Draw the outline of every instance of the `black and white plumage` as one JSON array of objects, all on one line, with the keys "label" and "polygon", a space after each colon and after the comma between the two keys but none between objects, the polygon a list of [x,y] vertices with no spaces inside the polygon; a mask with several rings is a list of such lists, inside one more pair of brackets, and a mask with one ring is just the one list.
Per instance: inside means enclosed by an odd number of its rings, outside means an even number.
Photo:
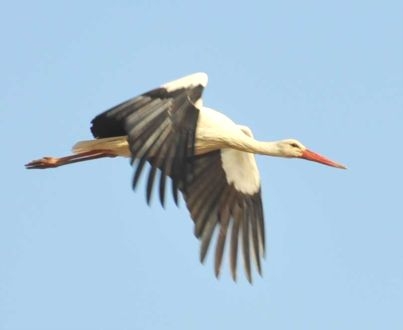
[{"label": "black and white plumage", "polygon": [[92,122],[91,130],[95,138],[107,138],[127,135],[133,164],[137,165],[133,181],[135,188],[146,161],[151,165],[148,175],[146,194],[149,203],[157,170],[159,170],[159,195],[162,206],[165,202],[165,188],[167,175],[172,179],[172,190],[175,202],[179,202],[177,190],[181,190],[195,225],[195,236],[201,239],[200,257],[203,262],[215,230],[218,229],[215,262],[215,273],[219,274],[223,251],[231,218],[232,222],[230,234],[231,240],[230,259],[232,274],[235,279],[236,274],[238,243],[241,238],[246,274],[251,281],[251,252],[253,251],[258,267],[258,271],[261,272],[260,260],[264,253],[264,225],[259,180],[255,180],[255,188],[247,193],[243,193],[235,188],[234,183],[227,182],[223,158],[238,157],[243,160],[244,173],[237,173],[234,178],[241,178],[238,186],[242,185],[242,180],[249,180],[251,170],[254,175],[258,175],[253,155],[242,158],[240,151],[230,150],[205,150],[201,153],[195,145],[196,130],[199,116],[203,118],[201,103],[202,92],[207,83],[207,75],[199,73],[168,84],[127,101],[97,116]]},{"label": "black and white plumage", "polygon": [[178,191],[182,193],[195,225],[195,234],[201,241],[200,258],[203,262],[214,235],[216,236],[215,251],[215,274],[219,276],[225,245],[229,246],[231,273],[235,281],[237,273],[238,249],[242,250],[243,262],[247,278],[251,283],[253,260],[259,274],[262,272],[261,261],[265,253],[265,235],[260,180],[254,153],[275,156],[304,158],[340,168],[345,167],[308,150],[299,142],[292,139],[274,142],[261,142],[254,139],[248,127],[237,125],[223,114],[202,105],[202,93],[207,84],[207,74],[197,73],[169,83],[120,104],[93,118],[91,130],[96,140],[82,141],[73,146],[74,155],[60,158],[47,157],[28,163],[26,168],[48,168],[96,158],[121,156],[130,157],[132,163],[136,168],[133,179],[134,188],[147,162],[149,167],[146,189],[146,198],[149,203],[154,186],[158,186],[158,191],[161,204],[165,204],[167,177],[171,178],[173,198],[178,204]]}]

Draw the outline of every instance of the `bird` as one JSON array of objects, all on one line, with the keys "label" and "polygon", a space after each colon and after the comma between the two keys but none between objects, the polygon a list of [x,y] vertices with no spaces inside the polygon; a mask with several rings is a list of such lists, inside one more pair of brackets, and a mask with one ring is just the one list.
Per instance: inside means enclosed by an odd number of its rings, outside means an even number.
[{"label": "bird", "polygon": [[237,271],[239,259],[243,259],[244,271],[247,279],[251,284],[253,269],[262,277],[262,261],[265,256],[265,226],[261,190],[261,181],[255,155],[303,159],[346,170],[345,166],[310,150],[295,138],[275,141],[261,141],[254,138],[251,130],[246,126],[237,124],[224,114],[203,105],[202,95],[209,79],[205,72],[199,72],[172,81],[121,103],[97,115],[91,122],[91,129],[94,139],[80,141],[73,146],[71,155],[63,157],[45,157],[30,162],[25,165],[27,169],[46,169],[99,158],[120,156],[129,158],[134,170],[132,185],[135,190],[146,164],[149,169],[146,187],[146,202],[150,203],[154,186],[158,186],[160,205],[165,206],[167,179],[171,181],[171,189],[174,202],[178,205],[180,192],[181,193],[194,223],[194,234],[200,241],[200,262],[204,262],[211,243],[215,239],[214,264],[214,271],[217,278],[220,276],[224,250],[228,249],[230,270],[233,280],[237,281]]}]

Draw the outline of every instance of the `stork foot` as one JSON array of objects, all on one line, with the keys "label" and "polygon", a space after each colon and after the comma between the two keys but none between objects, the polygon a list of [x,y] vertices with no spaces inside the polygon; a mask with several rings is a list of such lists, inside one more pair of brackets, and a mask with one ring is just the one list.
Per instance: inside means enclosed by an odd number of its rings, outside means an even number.
[{"label": "stork foot", "polygon": [[32,161],[24,166],[28,169],[43,169],[52,168],[64,165],[95,159],[106,157],[115,157],[119,155],[112,150],[91,150],[89,151],[75,154],[68,156],[58,158],[54,157],[44,157],[40,159]]},{"label": "stork foot", "polygon": [[24,165],[28,169],[41,169],[52,168],[60,166],[60,160],[59,158],[51,157],[43,157],[43,158],[36,160],[34,160]]}]

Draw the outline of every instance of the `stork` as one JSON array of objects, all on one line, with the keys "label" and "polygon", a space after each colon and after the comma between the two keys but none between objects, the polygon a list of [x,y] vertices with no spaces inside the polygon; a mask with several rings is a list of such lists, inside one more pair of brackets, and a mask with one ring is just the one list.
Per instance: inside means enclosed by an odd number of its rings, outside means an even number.
[{"label": "stork", "polygon": [[45,169],[98,158],[122,156],[131,158],[131,165],[136,167],[133,178],[133,188],[135,188],[146,163],[150,166],[146,188],[146,201],[150,202],[156,174],[159,173],[159,197],[161,204],[165,205],[166,178],[171,178],[173,199],[178,205],[178,191],[182,194],[195,226],[195,236],[201,240],[200,261],[204,262],[212,237],[216,236],[215,258],[214,267],[217,278],[220,273],[224,249],[228,235],[229,261],[232,276],[235,282],[237,276],[238,246],[242,249],[243,262],[247,279],[252,283],[252,263],[253,259],[258,273],[262,274],[261,261],[265,254],[265,239],[264,218],[261,195],[261,183],[255,158],[255,154],[289,158],[300,158],[343,169],[345,166],[309,150],[300,142],[294,139],[266,142],[255,140],[249,127],[238,125],[223,114],[202,105],[202,94],[208,80],[207,73],[196,73],[171,82],[128,100],[100,114],[93,119],[91,130],[95,139],[77,142],[73,147],[73,154],[65,157],[44,157],[26,164],[26,169]]}]

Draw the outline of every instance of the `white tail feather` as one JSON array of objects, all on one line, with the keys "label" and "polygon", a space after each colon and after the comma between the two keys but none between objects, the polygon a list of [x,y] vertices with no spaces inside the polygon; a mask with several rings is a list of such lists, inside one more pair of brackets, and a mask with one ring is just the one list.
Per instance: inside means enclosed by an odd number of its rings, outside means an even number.
[{"label": "white tail feather", "polygon": [[131,155],[128,144],[127,136],[118,136],[120,137],[99,138],[99,139],[80,141],[75,144],[72,149],[73,153],[77,154],[80,153],[96,150],[111,150],[119,156],[128,157]]}]

